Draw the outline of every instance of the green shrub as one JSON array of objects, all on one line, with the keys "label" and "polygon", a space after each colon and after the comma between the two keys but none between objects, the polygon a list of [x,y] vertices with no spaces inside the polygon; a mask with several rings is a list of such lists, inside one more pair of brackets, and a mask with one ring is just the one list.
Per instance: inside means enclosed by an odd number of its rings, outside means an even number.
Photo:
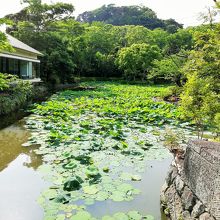
[{"label": "green shrub", "polygon": [[27,102],[32,96],[33,88],[32,84],[28,81],[26,81],[19,79],[15,76],[8,74],[4,74],[0,73],[0,91],[2,91],[2,94],[0,94],[0,115],[7,114],[8,114],[20,108],[27,103]]}]

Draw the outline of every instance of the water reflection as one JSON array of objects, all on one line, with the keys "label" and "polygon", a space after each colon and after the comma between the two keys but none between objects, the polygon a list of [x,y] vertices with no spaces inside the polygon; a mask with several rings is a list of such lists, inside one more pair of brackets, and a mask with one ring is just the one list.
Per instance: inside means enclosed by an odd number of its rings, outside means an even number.
[{"label": "water reflection", "polygon": [[27,141],[30,135],[28,131],[23,127],[21,122],[0,130],[0,199],[0,219],[5,220],[38,220],[43,219],[43,211],[36,201],[40,194],[42,190],[48,187],[48,184],[43,180],[41,176],[36,170],[42,163],[41,158],[34,153],[34,147],[22,147],[21,144]]},{"label": "water reflection", "polygon": [[42,163],[41,157],[40,157],[34,153],[34,151],[33,150],[37,147],[23,147],[22,144],[27,141],[30,135],[28,131],[22,126],[22,122],[18,123],[10,126],[4,129],[0,130],[0,171],[4,170],[9,164],[13,161],[21,154],[23,154],[27,155],[29,159],[22,164],[25,166],[30,167],[36,170]]}]

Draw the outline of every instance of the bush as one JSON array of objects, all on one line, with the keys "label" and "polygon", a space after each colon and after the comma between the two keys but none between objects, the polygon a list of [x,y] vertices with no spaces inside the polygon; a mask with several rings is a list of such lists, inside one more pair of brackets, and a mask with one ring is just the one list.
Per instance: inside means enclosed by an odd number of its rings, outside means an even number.
[{"label": "bush", "polygon": [[0,77],[0,89],[2,92],[2,94],[0,94],[0,115],[8,114],[20,108],[28,102],[28,101],[32,96],[33,87],[31,83],[28,81],[26,81],[19,79],[15,76],[8,74],[2,74],[1,72]]},{"label": "bush", "polygon": [[16,78],[17,80],[17,77],[13,75],[0,73],[0,91],[7,90],[9,87],[11,82],[15,80]]}]

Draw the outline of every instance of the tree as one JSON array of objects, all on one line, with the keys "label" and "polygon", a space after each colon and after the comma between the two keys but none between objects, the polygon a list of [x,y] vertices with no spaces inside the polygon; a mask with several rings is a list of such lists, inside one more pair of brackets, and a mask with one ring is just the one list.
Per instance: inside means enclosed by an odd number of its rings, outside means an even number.
[{"label": "tree", "polygon": [[66,20],[72,18],[74,18],[72,14],[74,11],[74,7],[72,4],[62,3],[60,2],[48,5],[49,4],[43,4],[41,0],[23,0],[23,3],[27,3],[29,5],[20,11],[20,12],[13,14],[8,15],[5,17],[11,19],[14,23],[13,27],[8,31],[11,31],[16,30],[16,26],[17,26],[19,22],[26,22],[31,23],[32,27],[34,27],[35,31],[41,31],[39,30],[45,31],[45,30],[49,24],[55,21]]},{"label": "tree", "polygon": [[203,79],[199,78],[198,74],[195,73],[189,77],[187,82],[185,86],[184,87],[184,92],[181,96],[181,107],[183,114],[184,118],[192,119],[193,121],[196,125],[198,134],[198,138],[203,138],[203,133],[205,125],[211,125],[213,120],[218,112],[220,111],[219,100],[219,98],[213,90],[213,86],[209,79]]},{"label": "tree", "polygon": [[154,60],[160,58],[161,54],[160,53],[160,49],[155,45],[151,45],[143,43],[141,44],[133,44],[132,46],[128,47],[122,48],[118,53],[117,63],[120,69],[124,71],[124,75],[126,79],[131,79],[135,80],[136,78],[145,79],[147,75],[147,74],[152,67],[153,63]]},{"label": "tree", "polygon": [[[4,50],[8,51],[12,51],[13,49],[9,43],[6,36],[3,32],[0,31],[0,51]],[[10,21],[6,19],[0,19],[0,26],[6,23],[10,23]]]},{"label": "tree", "polygon": [[71,4],[61,3],[51,4],[53,5],[42,4],[41,0],[26,0],[22,2],[28,3],[28,6],[21,11],[13,15],[5,16],[14,20],[14,25],[7,30],[13,35],[22,41],[42,52],[44,56],[41,59],[41,76],[45,81],[54,82],[71,82],[75,73],[76,65],[72,58],[73,52],[70,46],[74,38],[81,34],[85,30],[82,26],[72,18],[72,13],[74,8]]},{"label": "tree", "polygon": [[151,36],[151,30],[148,29],[143,26],[139,26],[129,25],[131,26],[127,26],[127,29],[125,37],[126,45],[127,46],[131,46],[133,44],[139,44],[143,43],[150,44],[154,41],[153,40]]},{"label": "tree", "polygon": [[193,38],[191,32],[186,29],[179,29],[176,33],[169,35],[167,41],[167,47],[165,51],[165,53],[169,55],[173,54],[177,54],[178,53],[182,50],[191,50],[193,45]]},{"label": "tree", "polygon": [[152,30],[156,28],[162,28],[169,31],[174,31],[178,29],[178,28],[182,28],[182,25],[171,19],[165,21],[157,18],[157,16],[155,12],[149,8],[144,6],[124,6],[118,7],[113,4],[109,4],[111,5],[104,5],[101,7],[95,10],[91,11],[87,11],[79,15],[77,18],[78,21],[86,23],[86,22],[91,23],[95,21],[99,21],[103,22],[107,24],[110,24],[118,26],[127,25],[139,25],[143,26]]},{"label": "tree", "polygon": [[150,79],[154,79],[152,80],[156,81],[165,82],[163,81],[173,82],[178,86],[182,86],[182,82],[184,79],[185,78],[182,72],[182,68],[184,63],[186,60],[186,58],[176,55],[172,55],[167,57],[166,57],[161,60],[155,60],[153,64],[154,64],[154,66],[151,71],[148,77]]},{"label": "tree", "polygon": [[220,50],[219,36],[220,30],[217,26],[215,30],[207,29],[206,32],[201,32],[195,31],[194,34],[195,45],[194,49],[190,53],[189,59],[184,66],[183,70],[186,74],[187,80],[188,80],[184,87],[183,93],[181,97],[181,107],[186,118],[191,118],[195,123],[198,129],[198,137],[202,138],[203,134],[204,127],[207,126],[219,128],[220,127],[215,125],[218,120],[218,115],[220,111]]}]

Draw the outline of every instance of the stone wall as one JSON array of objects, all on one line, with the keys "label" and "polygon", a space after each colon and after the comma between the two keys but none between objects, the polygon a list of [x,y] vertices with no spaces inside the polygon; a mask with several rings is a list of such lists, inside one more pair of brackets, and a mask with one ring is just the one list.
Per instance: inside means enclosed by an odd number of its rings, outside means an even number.
[{"label": "stone wall", "polygon": [[171,220],[191,220],[195,219],[204,220],[220,220],[220,144],[218,143],[196,140],[198,141],[190,141],[185,153],[185,157],[183,161],[177,160],[174,161],[171,166],[164,185],[161,192],[161,204],[166,214],[169,215]]}]

